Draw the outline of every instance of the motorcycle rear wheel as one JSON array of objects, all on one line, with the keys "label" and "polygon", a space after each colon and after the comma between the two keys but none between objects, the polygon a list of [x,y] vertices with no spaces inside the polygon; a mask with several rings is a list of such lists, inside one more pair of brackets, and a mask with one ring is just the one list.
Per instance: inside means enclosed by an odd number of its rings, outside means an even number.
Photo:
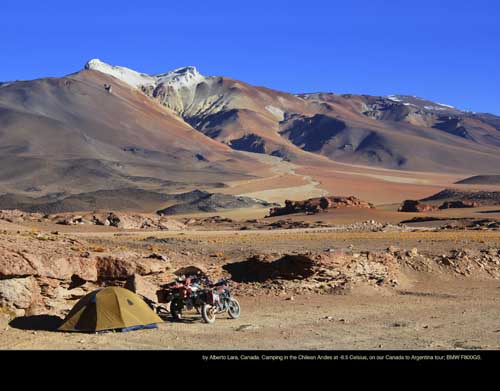
[{"label": "motorcycle rear wheel", "polygon": [[204,321],[209,324],[213,324],[215,322],[216,316],[216,311],[217,313],[216,307],[208,304],[203,304],[202,308],[201,309],[201,314]]},{"label": "motorcycle rear wheel", "polygon": [[230,318],[235,319],[239,318],[240,316],[241,308],[239,303],[236,299],[232,297],[229,302],[228,305],[228,314]]}]

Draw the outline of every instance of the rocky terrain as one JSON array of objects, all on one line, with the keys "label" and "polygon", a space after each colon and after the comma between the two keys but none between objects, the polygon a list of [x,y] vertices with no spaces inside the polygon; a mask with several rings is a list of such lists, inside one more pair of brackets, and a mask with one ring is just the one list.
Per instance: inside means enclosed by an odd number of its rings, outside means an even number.
[{"label": "rocky terrain", "polygon": [[[299,228],[295,220],[288,220],[294,229],[268,227],[275,222],[266,220],[243,221],[214,216],[203,218],[184,218],[178,222],[182,230],[128,230],[123,226],[84,224],[62,225],[41,215],[10,211],[2,213],[0,237],[0,348],[65,348],[80,349],[244,347],[265,348],[293,347],[408,348],[496,348],[500,345],[493,308],[499,304],[494,300],[500,276],[500,228],[484,227],[479,232],[474,228],[412,227],[412,223],[395,225],[373,221],[339,224],[309,225]],[[110,335],[62,334],[51,331],[80,297],[101,286],[116,285],[128,288],[151,300],[156,300],[156,291],[160,284],[172,280],[176,271],[190,265],[201,267],[211,279],[229,278],[231,289],[243,305],[242,317],[234,322],[221,316],[214,326],[203,324],[198,314],[188,313],[181,323],[172,322],[168,315],[159,330]],[[357,339],[344,340],[346,330]],[[110,213],[99,218],[115,221]],[[207,327],[211,327],[211,340],[207,340]]]},{"label": "rocky terrain", "polygon": [[67,226],[82,225],[108,226],[123,229],[129,229],[180,230],[184,229],[185,225],[178,221],[164,217],[151,214],[117,213],[113,212],[100,212],[76,214],[71,213],[55,214],[49,215],[37,213],[31,213],[18,210],[0,210],[0,220],[12,223],[20,223],[20,224],[32,222],[45,223],[50,223]]},{"label": "rocky terrain", "polygon": [[230,209],[239,209],[257,207],[268,207],[274,204],[261,200],[243,196],[236,196],[217,193],[212,193],[200,191],[189,193],[194,196],[181,198],[185,201],[157,211],[157,214],[162,215],[189,214],[199,212],[218,212]]},{"label": "rocky terrain", "polygon": [[285,207],[277,207],[270,209],[269,217],[298,213],[315,214],[329,209],[346,208],[374,208],[374,205],[365,201],[360,200],[355,197],[326,196],[324,197],[313,198],[302,201],[285,200]]},{"label": "rocky terrain", "polygon": [[[192,261],[191,253],[202,244],[191,241],[191,252],[176,247],[176,240],[146,238],[146,243],[155,243],[151,247],[130,248],[102,246],[67,234],[26,232],[18,234],[2,232],[0,236],[0,302],[4,311],[20,316],[26,316],[46,314],[64,316],[76,300],[100,286],[117,285],[128,287],[156,302],[155,293],[159,285],[173,279],[175,269],[186,266]],[[344,249],[299,252],[281,254],[271,253],[255,254],[242,261],[229,258],[223,253],[196,256],[196,263],[201,266],[212,279],[224,277],[233,280],[233,289],[238,295],[325,294],[338,294],[366,284],[378,287],[397,288],[406,284],[406,270],[410,269],[435,275],[444,274],[490,279],[500,279],[500,249],[493,247],[478,249],[453,249],[449,252],[437,254],[427,251],[421,254],[417,248],[406,249],[390,246],[384,250],[357,250],[352,246]],[[349,232],[345,227],[338,227],[338,231]],[[363,232],[360,226],[352,232]],[[379,232],[373,229],[367,232]]]},{"label": "rocky terrain", "polygon": [[26,233],[19,235],[11,235],[4,233],[0,235],[0,302],[3,309],[18,316],[25,316],[45,314],[52,315],[65,315],[75,302],[78,299],[101,286],[122,284],[128,279],[134,281],[140,278],[156,278],[170,268],[169,260],[156,254],[143,254],[125,251],[106,252],[103,248],[91,246],[82,241],[57,234]]}]

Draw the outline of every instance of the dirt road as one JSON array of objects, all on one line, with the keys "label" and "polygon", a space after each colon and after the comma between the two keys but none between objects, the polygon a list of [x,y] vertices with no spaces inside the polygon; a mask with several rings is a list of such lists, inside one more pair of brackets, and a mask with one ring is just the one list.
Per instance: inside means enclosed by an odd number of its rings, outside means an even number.
[{"label": "dirt road", "polygon": [[[321,183],[309,175],[301,175],[296,172],[297,165],[277,157],[266,155],[254,156],[264,163],[272,166],[272,172],[276,174],[272,179],[276,180],[277,182],[290,183],[290,178],[296,177],[305,184],[289,187],[281,187],[276,186],[271,189],[247,192],[241,195],[265,200],[271,202],[283,202],[284,199],[302,199],[327,195],[327,191],[319,187]],[[271,178],[266,178],[267,181]]]}]

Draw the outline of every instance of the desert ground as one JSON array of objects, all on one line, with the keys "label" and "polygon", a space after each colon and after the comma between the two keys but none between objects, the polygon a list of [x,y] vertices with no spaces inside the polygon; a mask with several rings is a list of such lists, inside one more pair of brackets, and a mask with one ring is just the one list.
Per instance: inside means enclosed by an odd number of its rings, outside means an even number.
[{"label": "desert ground", "polygon": [[428,280],[415,285],[411,291],[402,291],[392,294],[363,293],[351,295],[317,295],[296,297],[293,301],[278,297],[239,297],[243,312],[240,319],[234,321],[222,316],[214,325],[205,325],[195,313],[182,322],[167,321],[155,330],[142,330],[128,333],[94,334],[67,333],[21,330],[11,327],[0,332],[0,349],[220,349],[499,349],[500,345],[499,282],[486,282]]},{"label": "desert ground", "polygon": [[[69,226],[43,222],[2,223],[2,236],[15,240],[20,236],[54,235],[53,243],[70,238],[91,253],[130,251],[135,254],[160,253],[170,260],[172,269],[194,263],[218,276],[228,264],[238,264],[254,256],[268,257],[272,260],[288,255],[300,254],[332,256],[334,260],[347,256],[355,269],[364,255],[374,254],[375,262],[384,263],[386,254],[400,254],[389,260],[386,281],[375,283],[368,269],[352,274],[347,285],[332,280],[323,285],[314,280],[298,277],[239,281],[235,269],[226,269],[234,273],[235,281],[230,284],[242,307],[242,316],[235,321],[222,314],[213,325],[205,324],[193,310],[181,321],[173,321],[168,315],[158,329],[119,333],[90,334],[82,333],[63,333],[52,330],[64,314],[27,316],[17,318],[25,321],[2,322],[0,334],[0,349],[344,349],[500,349],[500,269],[499,263],[500,231],[479,229],[448,230],[425,224],[398,230],[387,222],[384,229],[365,227],[358,222],[366,218],[396,222],[413,215],[381,210],[353,211],[344,210],[312,216],[292,216],[293,220],[323,220],[337,223],[329,227],[286,229],[239,229],[237,219],[225,226],[219,221],[198,229],[186,229],[178,231],[132,230],[93,226]],[[464,249],[472,256],[447,256],[451,263],[435,259]],[[494,255],[487,261],[475,262],[474,255],[487,253]],[[484,207],[473,211],[455,211],[459,216],[480,214]],[[160,277],[166,282],[169,277],[167,272]],[[450,217],[452,211],[442,211]]]},{"label": "desert ground", "polygon": [[[0,308],[0,349],[468,349],[500,349],[500,207],[497,200],[463,208],[437,209],[442,200],[430,201],[435,209],[412,212],[398,212],[401,199],[423,199],[451,186],[458,190],[470,191],[471,186],[455,184],[465,176],[391,170],[333,163],[300,166],[271,156],[259,155],[254,158],[267,167],[262,173],[246,180],[229,181],[219,192],[231,195],[242,195],[280,204],[286,199],[299,200],[331,194],[352,195],[373,203],[374,207],[345,207],[326,209],[319,213],[298,213],[269,217],[270,209],[261,205],[239,209],[223,209],[215,213],[199,212],[160,217],[154,213],[159,204],[146,202],[141,212],[103,210],[47,214],[12,211],[0,211],[0,296],[9,305]],[[56,328],[77,300],[98,287],[112,285],[124,286],[130,278],[139,278],[143,287],[137,293],[154,300],[159,285],[174,280],[173,270],[190,265],[200,266],[212,280],[222,277],[230,279],[230,287],[242,306],[242,316],[235,321],[222,314],[213,325],[205,324],[196,312],[187,313],[182,321],[175,321],[167,314],[158,329],[97,334],[57,332]],[[474,185],[476,191],[499,191],[499,185]]]}]

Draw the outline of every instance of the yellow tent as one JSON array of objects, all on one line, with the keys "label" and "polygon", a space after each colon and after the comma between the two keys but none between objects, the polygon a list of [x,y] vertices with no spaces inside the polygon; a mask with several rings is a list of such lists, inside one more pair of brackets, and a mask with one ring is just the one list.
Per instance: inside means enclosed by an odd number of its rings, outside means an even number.
[{"label": "yellow tent", "polygon": [[126,289],[119,287],[107,287],[95,291],[88,294],[78,301],[65,319],[63,323],[59,328],[60,331],[83,331],[92,332],[115,329],[121,329],[121,331],[128,331],[143,328],[151,328],[156,327],[156,323],[164,322],[138,295]]}]

